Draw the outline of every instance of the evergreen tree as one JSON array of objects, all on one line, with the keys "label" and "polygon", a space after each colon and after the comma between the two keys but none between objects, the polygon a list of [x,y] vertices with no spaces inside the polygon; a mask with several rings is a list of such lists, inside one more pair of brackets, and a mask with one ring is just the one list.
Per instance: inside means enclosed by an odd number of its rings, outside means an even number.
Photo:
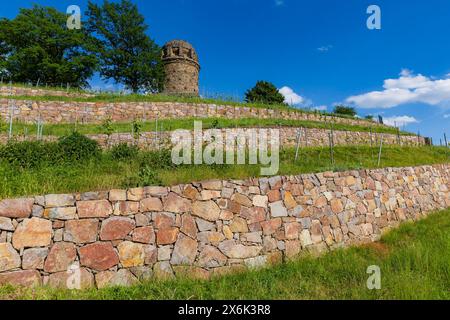
[{"label": "evergreen tree", "polygon": [[258,81],[254,87],[246,92],[246,96],[245,101],[251,103],[251,102],[255,103],[274,104],[284,104],[284,97],[272,83],[264,81]]}]

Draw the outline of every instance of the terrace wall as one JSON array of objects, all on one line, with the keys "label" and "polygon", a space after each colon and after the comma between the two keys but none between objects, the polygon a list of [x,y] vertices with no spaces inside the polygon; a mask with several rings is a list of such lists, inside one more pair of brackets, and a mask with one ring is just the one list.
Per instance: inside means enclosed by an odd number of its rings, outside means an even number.
[{"label": "terrace wall", "polygon": [[21,122],[34,123],[39,119],[48,124],[67,123],[99,123],[109,118],[116,122],[130,122],[136,119],[148,120],[163,119],[196,118],[217,118],[240,119],[244,118],[302,120],[342,123],[343,124],[369,126],[380,126],[380,124],[360,119],[355,119],[329,116],[313,113],[308,113],[295,110],[286,110],[251,107],[194,103],[158,102],[77,102],[18,100],[9,100],[3,97],[0,101],[0,117],[5,121],[10,118],[11,106],[15,105],[14,119]]},{"label": "terrace wall", "polygon": [[208,181],[170,187],[153,187],[60,195],[51,195],[0,201],[0,285],[7,284],[31,286],[44,284],[56,287],[69,287],[79,279],[80,288],[133,284],[143,279],[160,278],[171,278],[184,275],[204,279],[214,276],[280,262],[294,257],[303,252],[321,253],[339,247],[375,241],[385,231],[407,220],[418,220],[434,210],[450,207],[450,165],[442,165],[324,173],[242,180]]},{"label": "terrace wall", "polygon": [[[113,146],[122,143],[126,143],[130,145],[137,145],[142,149],[156,149],[160,147],[171,147],[171,131],[164,131],[162,132],[142,132],[136,140],[131,133],[114,133],[109,138],[104,134],[91,134],[86,136],[96,141],[104,148]],[[370,145],[377,146],[380,144],[381,134],[367,132],[339,131],[334,130],[333,135],[334,145],[338,146],[353,145]],[[328,146],[330,130],[311,128],[304,128],[301,130],[300,143],[300,147],[311,146]],[[425,140],[423,137],[388,134],[383,134],[383,144],[388,145],[416,146],[425,144]],[[298,128],[288,127],[279,127],[280,137],[280,143],[282,147],[292,147],[297,145]],[[15,139],[19,141],[32,140],[37,138],[33,135],[26,136],[16,136]],[[58,137],[54,136],[43,136],[44,141],[56,141]],[[0,143],[5,144],[8,140],[8,136],[4,134],[0,136]],[[221,134],[225,137],[224,128]],[[240,129],[247,130],[246,128],[240,128]],[[233,131],[237,129],[229,129]]]}]

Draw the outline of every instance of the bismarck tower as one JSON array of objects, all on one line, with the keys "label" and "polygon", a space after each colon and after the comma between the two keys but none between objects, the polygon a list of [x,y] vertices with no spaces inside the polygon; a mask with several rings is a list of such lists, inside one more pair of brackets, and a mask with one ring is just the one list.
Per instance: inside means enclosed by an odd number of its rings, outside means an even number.
[{"label": "bismarck tower", "polygon": [[199,96],[199,79],[200,65],[198,61],[198,57],[196,52],[192,45],[185,41],[179,40],[174,40],[165,44],[163,48],[162,59],[164,65],[165,73],[164,93],[171,95],[178,95]]}]

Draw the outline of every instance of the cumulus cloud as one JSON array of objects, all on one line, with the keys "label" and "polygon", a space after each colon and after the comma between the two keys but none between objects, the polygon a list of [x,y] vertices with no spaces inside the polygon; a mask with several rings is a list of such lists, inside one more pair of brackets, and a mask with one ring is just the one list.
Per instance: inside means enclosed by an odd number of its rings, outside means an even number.
[{"label": "cumulus cloud", "polygon": [[285,103],[289,104],[290,105],[298,105],[304,102],[305,100],[304,98],[293,91],[290,87],[285,86],[278,90],[283,95],[285,99]]},{"label": "cumulus cloud", "polygon": [[450,118],[450,114],[444,114],[444,116],[443,116],[445,119]]},{"label": "cumulus cloud", "polygon": [[403,115],[405,116],[395,116],[387,117],[383,118],[384,125],[385,124],[391,126],[395,126],[399,127],[410,124],[419,122],[416,118],[409,116]]},{"label": "cumulus cloud", "polygon": [[420,74],[416,75],[408,69],[403,69],[398,79],[386,79],[383,86],[384,90],[380,91],[374,91],[358,95],[348,97],[345,102],[354,104],[362,108],[390,108],[409,103],[424,103],[430,105],[440,105],[445,106],[450,100],[450,78],[440,79],[434,79]]},{"label": "cumulus cloud", "polygon": [[319,51],[322,52],[326,52],[332,49],[334,47],[331,45],[325,45],[327,46],[322,46],[316,49]]}]

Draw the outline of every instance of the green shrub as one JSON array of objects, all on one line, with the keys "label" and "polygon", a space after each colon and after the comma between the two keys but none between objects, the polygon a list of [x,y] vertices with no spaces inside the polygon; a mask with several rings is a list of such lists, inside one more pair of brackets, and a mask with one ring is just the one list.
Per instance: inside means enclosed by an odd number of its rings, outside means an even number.
[{"label": "green shrub", "polygon": [[133,138],[136,140],[139,139],[140,135],[143,125],[144,124],[140,121],[136,120],[135,119],[132,123]]},{"label": "green shrub", "polygon": [[339,105],[335,106],[333,113],[337,115],[340,115],[354,117],[357,115],[355,108],[347,106],[342,105]]},{"label": "green shrub", "polygon": [[29,142],[11,142],[4,146],[0,147],[0,159],[12,165],[24,168],[33,168],[38,167],[44,164],[55,165],[64,162],[71,162],[89,159],[100,156],[100,149],[97,142],[90,139],[78,133],[72,133],[72,134],[61,138],[58,142],[45,142],[39,141]]},{"label": "green shrub", "polygon": [[76,161],[90,159],[99,156],[101,152],[100,148],[97,142],[77,132],[73,132],[72,134],[63,137],[59,139],[58,145],[62,152],[66,161]]},{"label": "green shrub", "polygon": [[137,174],[134,174],[130,176],[126,177],[122,185],[123,188],[131,188],[148,186],[163,185],[162,180],[158,176],[156,172],[153,167],[147,166],[142,166]]},{"label": "green shrub", "polygon": [[139,186],[145,186],[162,185],[162,182],[158,177],[156,173],[152,167],[149,166],[145,166],[140,169],[139,174]]},{"label": "green shrub", "polygon": [[219,121],[218,119],[214,119],[211,125],[211,128],[215,129],[219,128]]},{"label": "green shrub", "polygon": [[100,127],[102,133],[107,135],[108,137],[111,136],[114,131],[113,123],[111,118],[106,118],[102,123]]},{"label": "green shrub", "polygon": [[142,167],[149,167],[155,169],[169,169],[177,167],[172,161],[171,151],[167,149],[163,149],[158,151],[151,151],[143,153],[140,163]]},{"label": "green shrub", "polygon": [[33,142],[11,142],[0,148],[0,158],[12,165],[24,168],[34,168],[46,163],[51,164],[62,160],[63,156],[57,143],[52,143],[35,141]]},{"label": "green shrub", "polygon": [[162,185],[162,180],[158,177],[157,170],[173,169],[177,166],[172,162],[171,151],[166,149],[156,151],[151,151],[139,153],[139,169],[138,173],[127,177],[123,183],[123,187],[127,188],[147,186],[158,185]]},{"label": "green shrub", "polygon": [[138,154],[139,150],[137,146],[131,146],[126,143],[120,143],[122,144],[115,145],[111,150],[111,155],[114,160],[119,160],[117,161],[135,158]]}]

